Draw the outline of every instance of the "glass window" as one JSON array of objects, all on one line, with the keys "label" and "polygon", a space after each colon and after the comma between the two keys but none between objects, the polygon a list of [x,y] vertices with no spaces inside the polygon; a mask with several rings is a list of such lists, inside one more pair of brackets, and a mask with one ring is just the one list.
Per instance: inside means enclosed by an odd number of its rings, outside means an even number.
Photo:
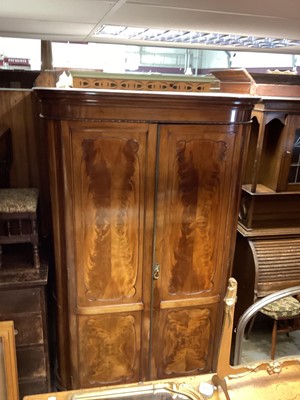
[{"label": "glass window", "polygon": [[41,40],[33,39],[6,38],[0,37],[0,69],[9,70],[40,70],[41,66]]},{"label": "glass window", "polygon": [[288,178],[289,183],[300,183],[300,129],[297,129],[295,135],[295,139],[293,148],[292,152],[291,163],[289,174],[289,180]]}]

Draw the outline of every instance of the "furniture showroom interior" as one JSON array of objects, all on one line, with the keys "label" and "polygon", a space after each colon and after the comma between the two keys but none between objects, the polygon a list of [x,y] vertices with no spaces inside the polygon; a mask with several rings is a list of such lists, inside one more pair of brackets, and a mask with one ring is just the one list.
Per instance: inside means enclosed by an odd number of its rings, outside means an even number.
[{"label": "furniture showroom interior", "polygon": [[11,0],[0,3],[0,400],[289,400],[300,399],[300,4],[297,0],[212,1],[194,0]]}]

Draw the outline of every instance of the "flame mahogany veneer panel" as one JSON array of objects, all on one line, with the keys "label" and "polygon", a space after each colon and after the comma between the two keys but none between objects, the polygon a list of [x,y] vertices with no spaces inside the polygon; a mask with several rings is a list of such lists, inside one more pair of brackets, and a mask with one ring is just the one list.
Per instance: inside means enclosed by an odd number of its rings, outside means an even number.
[{"label": "flame mahogany veneer panel", "polygon": [[145,142],[147,127],[144,132],[137,126],[133,126],[127,131],[114,124],[93,129],[83,127],[80,131],[76,130],[72,131],[73,141],[73,178],[76,188],[74,201],[77,212],[76,216],[75,235],[78,239],[77,254],[77,274],[78,302],[80,306],[90,306],[94,304],[106,304],[117,301],[131,302],[136,301],[141,301],[141,279],[142,257],[140,250],[144,235],[143,226],[145,195],[144,191],[145,181],[145,167],[146,149]]}]

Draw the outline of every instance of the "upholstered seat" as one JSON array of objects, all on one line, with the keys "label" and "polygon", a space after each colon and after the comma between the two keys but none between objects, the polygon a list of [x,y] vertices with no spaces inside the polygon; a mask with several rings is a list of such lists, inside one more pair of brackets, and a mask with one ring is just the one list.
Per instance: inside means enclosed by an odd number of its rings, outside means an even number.
[{"label": "upholstered seat", "polygon": [[295,298],[291,296],[286,297],[272,302],[267,305],[260,310],[264,315],[266,315],[274,320],[273,325],[272,335],[272,339],[271,358],[274,359],[275,355],[276,343],[277,337],[277,333],[288,333],[300,329],[300,302]]},{"label": "upholstered seat", "polygon": [[264,307],[261,311],[263,314],[267,315],[272,318],[277,320],[281,318],[291,318],[300,314],[300,302],[292,296],[288,296],[288,297],[275,301]]},{"label": "upholstered seat", "polygon": [[35,213],[37,208],[38,196],[38,189],[32,188],[7,188],[0,190],[0,213]]},{"label": "upholstered seat", "polygon": [[33,248],[33,265],[38,268],[40,264],[39,258],[38,247],[37,216],[37,212],[39,193],[37,188],[5,188],[0,190],[0,268],[2,264],[2,245],[17,243],[24,243],[28,242],[32,244]]}]

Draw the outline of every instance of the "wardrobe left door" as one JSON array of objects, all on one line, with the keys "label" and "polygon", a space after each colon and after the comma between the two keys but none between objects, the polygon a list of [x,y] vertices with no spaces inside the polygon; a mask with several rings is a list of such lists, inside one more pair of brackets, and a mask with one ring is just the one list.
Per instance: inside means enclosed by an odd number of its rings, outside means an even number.
[{"label": "wardrobe left door", "polygon": [[67,260],[72,386],[77,388],[134,382],[146,379],[148,366],[151,284],[152,246],[154,207],[156,125],[149,125],[145,123],[74,122],[62,122],[63,155],[66,207],[66,248]]}]

